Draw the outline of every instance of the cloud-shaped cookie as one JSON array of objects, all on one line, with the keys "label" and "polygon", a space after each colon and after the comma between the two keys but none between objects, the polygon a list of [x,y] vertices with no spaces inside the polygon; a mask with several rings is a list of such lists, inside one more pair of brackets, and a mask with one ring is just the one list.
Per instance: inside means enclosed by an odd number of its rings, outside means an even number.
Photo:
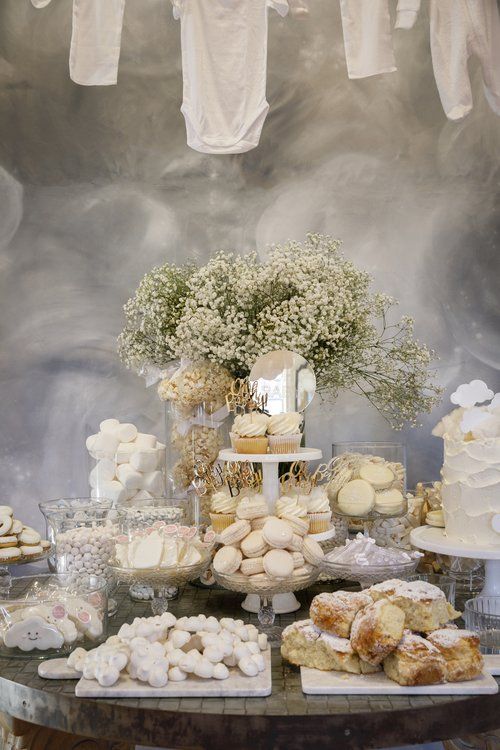
[{"label": "cloud-shaped cookie", "polygon": [[4,636],[4,643],[7,648],[18,648],[23,651],[58,649],[62,647],[64,643],[64,638],[60,631],[54,626],[49,624],[41,616],[33,616],[12,625],[7,631]]},{"label": "cloud-shaped cookie", "polygon": [[474,380],[469,383],[460,385],[455,392],[451,395],[450,399],[452,403],[469,409],[477,404],[480,404],[493,398],[494,393],[482,380]]}]

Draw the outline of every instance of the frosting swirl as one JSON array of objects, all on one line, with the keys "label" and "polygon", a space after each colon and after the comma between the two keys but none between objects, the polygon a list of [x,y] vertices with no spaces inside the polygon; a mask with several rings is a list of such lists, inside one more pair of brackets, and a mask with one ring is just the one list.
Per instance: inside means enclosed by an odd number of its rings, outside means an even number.
[{"label": "frosting swirl", "polygon": [[268,434],[273,435],[291,435],[300,433],[300,426],[303,420],[302,414],[294,412],[274,415],[269,418],[269,423],[267,429]]},{"label": "frosting swirl", "polygon": [[236,512],[238,497],[231,497],[227,492],[219,491],[212,496],[211,503],[211,510],[213,513],[228,514]]},{"label": "frosting swirl", "polygon": [[265,414],[258,412],[253,412],[247,414],[237,415],[235,418],[232,429],[234,433],[241,437],[250,437],[265,436],[270,418]]},{"label": "frosting swirl", "polygon": [[307,509],[309,513],[321,513],[331,511],[330,504],[326,490],[321,487],[317,487],[312,490],[308,503],[308,507]]},{"label": "frosting swirl", "polygon": [[300,502],[298,497],[291,497],[283,496],[276,501],[276,515],[281,516],[284,514],[300,518],[305,518],[307,515],[307,511],[304,505]]}]

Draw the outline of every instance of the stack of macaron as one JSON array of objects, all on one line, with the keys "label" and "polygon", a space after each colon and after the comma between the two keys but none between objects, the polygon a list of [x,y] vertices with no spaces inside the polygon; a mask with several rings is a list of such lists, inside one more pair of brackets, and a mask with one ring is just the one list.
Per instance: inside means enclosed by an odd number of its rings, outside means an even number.
[{"label": "stack of macaron", "polygon": [[[304,516],[290,498],[283,498],[284,502],[277,508],[278,515],[269,515],[268,505],[263,495],[258,494],[240,499],[236,509],[236,519],[219,534],[219,540],[223,546],[219,549],[214,558],[213,565],[216,574],[229,575],[239,574],[260,585],[270,581],[284,580],[309,574],[320,563],[324,556],[323,551],[319,544],[308,535],[309,525],[307,514]],[[297,514],[292,511],[297,508]]]},{"label": "stack of macaron", "polygon": [[300,428],[303,418],[301,414],[296,412],[276,414],[271,416],[255,411],[250,413],[235,416],[231,433],[232,449],[242,454],[263,454],[268,453],[283,454],[294,453],[299,449],[302,438]]},{"label": "stack of macaron", "polygon": [[19,520],[14,518],[13,510],[10,506],[4,505],[0,507],[0,564],[10,563],[14,563],[28,559],[34,558],[42,554],[52,546],[48,540],[42,540],[39,533]]}]

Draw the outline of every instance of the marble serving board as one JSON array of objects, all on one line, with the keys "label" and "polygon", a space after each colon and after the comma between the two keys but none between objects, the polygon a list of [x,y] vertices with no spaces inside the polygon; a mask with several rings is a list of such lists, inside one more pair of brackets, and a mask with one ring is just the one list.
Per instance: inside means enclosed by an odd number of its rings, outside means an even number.
[{"label": "marble serving board", "polygon": [[75,688],[76,697],[95,698],[130,698],[209,697],[265,697],[270,695],[272,691],[271,660],[271,652],[269,648],[264,654],[266,669],[255,677],[248,677],[242,674],[239,669],[230,669],[230,675],[226,680],[204,679],[192,676],[182,682],[169,682],[164,688],[154,688],[144,683],[131,679],[126,673],[122,673],[118,682],[110,687],[101,687],[96,680],[80,679]]},{"label": "marble serving board", "polygon": [[493,675],[500,675],[500,654],[483,654],[484,662],[484,669],[488,672]]},{"label": "marble serving board", "polygon": [[67,658],[57,658],[41,662],[38,667],[38,675],[45,679],[61,680],[68,679],[80,679],[81,673],[67,666]]},{"label": "marble serving board", "polygon": [[322,671],[301,666],[301,675],[302,689],[305,694],[316,695],[455,695],[494,694],[498,692],[499,687],[496,681],[486,669],[479,677],[469,681],[412,687],[401,686],[391,680],[382,672],[365,675],[361,675],[332,671]]}]

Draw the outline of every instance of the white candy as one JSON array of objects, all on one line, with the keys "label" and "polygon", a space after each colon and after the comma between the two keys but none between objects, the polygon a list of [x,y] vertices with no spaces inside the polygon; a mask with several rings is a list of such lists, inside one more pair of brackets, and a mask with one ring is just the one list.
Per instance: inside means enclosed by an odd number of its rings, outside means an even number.
[{"label": "white candy", "polygon": [[84,661],[89,653],[85,649],[78,647],[70,654],[67,661],[67,665],[77,671],[81,672],[83,668]]},{"label": "white candy", "polygon": [[251,658],[256,665],[258,669],[259,673],[260,672],[264,671],[265,667],[265,663],[264,658],[260,653],[258,654],[253,654]]},{"label": "white candy", "polygon": [[240,644],[234,648],[234,654],[238,663],[241,659],[245,658],[250,657],[251,653],[246,644]]},{"label": "white candy", "polygon": [[135,444],[133,443],[120,443],[117,448],[115,456],[115,460],[117,464],[121,464],[130,462],[130,459],[136,449]]},{"label": "white candy", "polygon": [[238,667],[246,676],[253,677],[257,675],[259,671],[258,665],[251,656],[242,658],[238,662]]},{"label": "white candy", "polygon": [[212,633],[217,633],[220,631],[221,627],[218,620],[214,616],[210,616],[205,621],[203,626],[205,631]]},{"label": "white candy", "polygon": [[87,437],[86,442],[86,447],[89,453],[92,454],[93,452],[94,444],[98,436],[98,434],[94,434]]},{"label": "white candy", "polygon": [[120,672],[127,666],[129,659],[128,654],[124,651],[118,651],[110,656],[109,661],[109,665],[116,669]]},{"label": "white candy", "polygon": [[92,443],[92,453],[97,459],[106,458],[113,459],[120,442],[119,438],[115,434],[100,432]]},{"label": "white candy", "polygon": [[260,654],[260,648],[257,642],[249,642],[245,644],[245,645],[247,649],[251,655],[256,655]]},{"label": "white candy", "polygon": [[100,460],[99,460],[89,474],[89,483],[91,487],[95,489],[103,482],[114,480],[116,468],[115,464],[110,458],[105,458]]},{"label": "white candy", "polygon": [[169,677],[168,671],[164,667],[158,666],[153,666],[150,671],[148,681],[151,686],[155,688],[162,688],[168,683]]},{"label": "white candy", "polygon": [[[180,660],[178,665],[181,670],[187,673],[193,673],[195,668],[196,662],[199,660],[193,656],[193,655],[189,653],[184,655],[182,659]],[[198,654],[198,658],[202,658],[200,654]]]},{"label": "white candy", "polygon": [[180,649],[174,649],[168,652],[168,656],[171,666],[179,666],[180,662],[184,657],[186,655],[185,652]]},{"label": "white candy", "polygon": [[142,487],[143,479],[143,475],[139,472],[132,468],[131,464],[120,464],[116,469],[117,478],[127,490],[140,490]]},{"label": "white candy", "polygon": [[99,665],[95,671],[95,678],[101,686],[105,687],[109,687],[115,684],[119,680],[120,674],[119,670],[109,665]]},{"label": "white candy", "polygon": [[162,472],[160,471],[154,471],[142,475],[142,489],[147,491],[152,494],[153,497],[157,497],[161,496],[163,489],[164,482]]},{"label": "white candy", "polygon": [[245,625],[236,629],[236,634],[243,642],[249,641],[250,639],[250,634],[248,629]]},{"label": "white candy", "polygon": [[99,426],[100,432],[107,433],[116,434],[117,429],[120,425],[119,420],[112,418],[101,421]]},{"label": "white candy", "polygon": [[191,638],[191,634],[189,632],[175,629],[171,632],[169,636],[169,640],[173,645],[175,649],[180,649],[189,642]]},{"label": "white candy", "polygon": [[225,655],[224,650],[221,646],[213,645],[205,648],[203,652],[203,657],[212,663],[216,664],[222,661]]},{"label": "white candy", "polygon": [[128,499],[129,495],[127,491],[121,482],[116,480],[103,482],[100,486],[99,491],[99,497],[113,501],[115,503],[120,504],[124,502]]},{"label": "white candy", "polygon": [[234,653],[234,651],[232,651],[230,655],[224,658],[223,663],[229,667],[234,667],[237,665],[238,661]]},{"label": "white candy", "polygon": [[144,473],[152,472],[157,469],[158,463],[158,453],[156,449],[143,448],[132,453],[130,457],[130,466],[137,471]]},{"label": "white candy", "polygon": [[257,642],[262,652],[263,651],[267,649],[268,643],[267,634],[263,633],[258,633],[258,638]]},{"label": "white candy", "polygon": [[137,437],[138,431],[134,424],[128,423],[124,423],[120,424],[116,431],[120,442],[126,443],[131,442]]},{"label": "white candy", "polygon": [[169,669],[168,676],[170,681],[174,682],[178,682],[186,680],[188,676],[187,673],[182,670],[178,666],[174,666]]},{"label": "white candy", "polygon": [[194,669],[194,674],[202,678],[207,679],[213,677],[214,673],[214,665],[207,659],[202,657],[196,661]]},{"label": "white candy", "polygon": [[213,672],[213,678],[220,680],[226,680],[229,676],[229,671],[226,665],[222,663],[218,663],[214,665]]},{"label": "white candy", "polygon": [[155,436],[151,434],[142,433],[138,432],[135,441],[135,446],[141,448],[157,448],[157,440]]}]

